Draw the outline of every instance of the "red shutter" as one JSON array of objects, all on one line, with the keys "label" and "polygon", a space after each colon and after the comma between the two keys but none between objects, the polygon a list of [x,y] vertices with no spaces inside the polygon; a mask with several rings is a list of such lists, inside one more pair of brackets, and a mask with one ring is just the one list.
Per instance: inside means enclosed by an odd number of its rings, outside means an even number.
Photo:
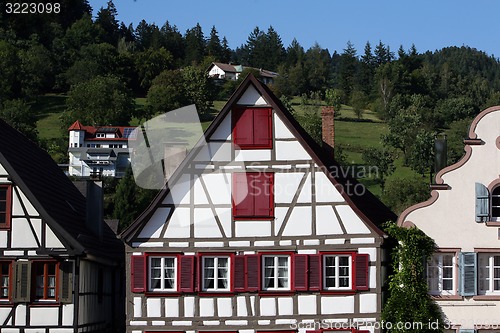
[{"label": "red shutter", "polygon": [[294,286],[295,290],[300,291],[306,291],[308,288],[308,255],[302,254],[297,254],[293,256],[294,264]]},{"label": "red shutter", "polygon": [[257,217],[272,217],[274,213],[274,173],[261,173],[259,174],[254,174],[252,177],[252,181],[250,184],[250,188],[255,188],[254,197],[254,215]]},{"label": "red shutter", "polygon": [[253,145],[254,133],[253,113],[253,109],[235,109],[232,114],[233,116],[233,143],[241,148],[250,147]]},{"label": "red shutter", "polygon": [[233,217],[248,217],[254,215],[254,196],[251,192],[254,187],[250,184],[250,180],[247,173],[233,173],[232,203],[233,211]]},{"label": "red shutter", "polygon": [[194,291],[195,257],[193,256],[181,256],[180,259],[180,284],[179,282],[181,292],[192,292]]},{"label": "red shutter", "polygon": [[146,256],[142,255],[131,256],[131,292],[146,292]]},{"label": "red shutter", "polygon": [[248,291],[258,291],[259,289],[260,272],[259,261],[259,256],[257,255],[247,255],[246,258],[246,276],[247,274],[246,289]]},{"label": "red shutter", "polygon": [[259,108],[253,110],[254,126],[254,132],[253,134],[255,147],[266,149],[272,149],[272,123],[271,119],[272,113],[270,108]]},{"label": "red shutter", "polygon": [[321,260],[322,256],[319,254],[315,254],[317,255],[310,255],[309,258],[309,290],[314,291],[322,290],[321,289],[321,281],[322,277],[321,266]]},{"label": "red shutter", "polygon": [[369,264],[369,254],[354,254],[355,268],[355,289],[360,290],[369,290],[369,280],[368,276]]},{"label": "red shutter", "polygon": [[234,255],[233,275],[234,291],[237,292],[244,292],[245,290],[245,261],[246,257],[242,255],[236,255],[235,257]]}]

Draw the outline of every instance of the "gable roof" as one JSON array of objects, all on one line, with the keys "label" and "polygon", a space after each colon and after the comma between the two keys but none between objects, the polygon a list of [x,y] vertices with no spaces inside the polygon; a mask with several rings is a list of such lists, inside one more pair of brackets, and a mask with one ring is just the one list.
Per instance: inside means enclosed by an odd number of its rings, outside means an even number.
[{"label": "gable roof", "polygon": [[42,217],[69,251],[78,254],[90,254],[107,256],[114,259],[119,258],[122,251],[122,245],[108,226],[103,223],[103,231],[104,237],[102,242],[85,226],[86,210],[86,201],[84,197],[46,152],[19,132],[10,126],[4,121],[0,119],[0,162],[7,171],[12,182],[20,188]]},{"label": "gable roof", "polygon": [[218,67],[225,72],[230,72],[234,73],[238,72],[235,66],[230,64],[215,62],[213,62],[212,65]]},{"label": "gable roof", "polygon": [[[342,188],[341,194],[357,214],[380,235],[385,235],[380,228],[383,223],[396,220],[396,215],[365,187],[355,179],[338,171],[341,167],[335,160],[332,155],[327,154],[313,138],[304,130],[293,116],[265,84],[256,79],[253,75],[249,74],[232,95],[224,107],[205,131],[204,136],[189,153],[170,178],[168,183],[175,184],[185,167],[196,155],[204,142],[208,141],[229,112],[249,87],[253,86],[278,114],[283,118],[283,122],[311,156],[314,161],[324,170],[330,170],[327,175],[333,184]],[[153,213],[155,208],[165,197],[170,190],[165,187],[156,197],[147,209],[120,235],[123,240],[130,241],[141,226]],[[348,195],[345,189],[356,186],[363,186],[363,190],[360,194]]]}]

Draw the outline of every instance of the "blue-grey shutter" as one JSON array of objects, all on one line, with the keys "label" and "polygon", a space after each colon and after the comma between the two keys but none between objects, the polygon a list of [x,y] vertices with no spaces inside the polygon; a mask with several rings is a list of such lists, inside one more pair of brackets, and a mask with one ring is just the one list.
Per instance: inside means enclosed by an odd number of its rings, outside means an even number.
[{"label": "blue-grey shutter", "polygon": [[472,252],[459,252],[459,275],[460,279],[459,284],[459,292],[461,296],[472,296],[476,295],[477,287],[477,257],[476,253]]},{"label": "blue-grey shutter", "polygon": [[487,221],[489,217],[489,192],[487,187],[480,183],[476,182],[475,184],[475,188],[476,200],[475,205],[476,221],[478,223]]}]

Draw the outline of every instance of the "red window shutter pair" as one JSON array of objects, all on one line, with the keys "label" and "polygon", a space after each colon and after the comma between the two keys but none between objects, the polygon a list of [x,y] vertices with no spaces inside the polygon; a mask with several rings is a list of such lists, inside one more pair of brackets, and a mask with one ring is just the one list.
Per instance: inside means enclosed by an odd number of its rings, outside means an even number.
[{"label": "red window shutter pair", "polygon": [[[295,282],[296,290],[301,290],[320,291],[322,288],[322,279],[323,275],[322,266],[322,254],[316,254],[314,255],[295,255]],[[353,265],[353,290],[369,290],[369,276],[368,272],[369,268],[369,258],[368,254],[359,254],[355,253],[352,255]],[[307,267],[307,272],[306,276],[299,271],[303,269],[303,267]]]},{"label": "red window shutter pair", "polygon": [[272,115],[271,108],[239,108],[234,110],[233,111],[233,143],[241,149],[272,149]]},{"label": "red window shutter pair", "polygon": [[[182,292],[194,292],[197,281],[197,275],[195,264],[195,256],[180,256],[178,260],[178,273],[177,275],[179,279],[178,284],[178,290]],[[147,270],[147,259],[145,255],[131,256],[131,291],[139,293],[147,291],[147,281],[148,277]]]},{"label": "red window shutter pair", "polygon": [[274,173],[254,173],[256,172],[242,173],[237,173],[233,173],[233,186],[232,193],[233,217],[238,218],[268,218],[274,216]]},{"label": "red window shutter pair", "polygon": [[238,255],[234,257],[233,273],[234,283],[234,292],[251,292],[259,290],[260,273],[259,256],[257,255]]}]

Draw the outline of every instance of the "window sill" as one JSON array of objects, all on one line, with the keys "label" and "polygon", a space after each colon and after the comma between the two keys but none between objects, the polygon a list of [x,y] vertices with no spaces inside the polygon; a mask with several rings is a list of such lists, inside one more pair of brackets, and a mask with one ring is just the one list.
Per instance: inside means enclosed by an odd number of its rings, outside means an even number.
[{"label": "window sill", "polygon": [[500,294],[496,295],[477,295],[472,297],[474,301],[475,300],[485,300],[496,301],[500,301]]},{"label": "window sill", "polygon": [[145,293],[145,296],[151,297],[149,296],[160,297],[177,297],[181,296],[182,293],[177,291],[169,293],[170,292],[157,292],[149,291]]},{"label": "window sill", "polygon": [[203,292],[198,292],[198,296],[201,297],[208,297],[227,296],[233,296],[236,294],[232,291],[222,291],[218,292],[214,291],[210,292],[211,291],[201,291]]},{"label": "window sill", "polygon": [[484,223],[486,224],[484,225],[489,226],[496,227],[500,227],[500,221],[488,221]]},{"label": "window sill", "polygon": [[321,290],[320,293],[322,295],[355,295],[356,293],[356,291],[352,290]]},{"label": "window sill", "polygon": [[233,217],[233,220],[236,221],[270,221],[275,219],[275,216],[263,217],[247,216],[249,217]]},{"label": "window sill", "polygon": [[295,294],[295,291],[289,290],[277,291],[279,290],[268,291],[264,291],[260,290],[258,294],[263,297],[270,296],[291,296]]},{"label": "window sill", "polygon": [[430,295],[432,299],[437,300],[463,300],[463,297],[459,295]]},{"label": "window sill", "polygon": [[234,146],[235,150],[269,150],[273,148],[273,146],[272,145],[268,146],[243,146],[239,145],[236,143],[234,143]]},{"label": "window sill", "polygon": [[60,304],[58,301],[54,300],[52,301],[34,301],[30,303],[29,304],[30,307],[37,307],[54,306],[59,306]]}]

